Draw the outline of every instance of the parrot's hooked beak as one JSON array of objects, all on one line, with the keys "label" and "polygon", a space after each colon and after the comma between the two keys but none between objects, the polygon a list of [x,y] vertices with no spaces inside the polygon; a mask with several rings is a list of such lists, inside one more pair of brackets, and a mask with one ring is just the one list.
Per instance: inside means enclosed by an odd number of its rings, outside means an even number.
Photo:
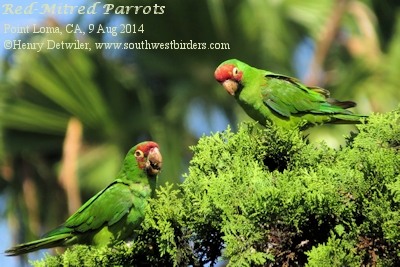
[{"label": "parrot's hooked beak", "polygon": [[146,170],[149,175],[155,175],[161,172],[162,162],[162,157],[160,152],[158,148],[156,147],[152,148],[151,148],[148,155],[146,163]]},{"label": "parrot's hooked beak", "polygon": [[224,88],[231,96],[235,96],[235,92],[237,91],[239,86],[238,82],[235,81],[231,79],[227,79],[221,83]]}]

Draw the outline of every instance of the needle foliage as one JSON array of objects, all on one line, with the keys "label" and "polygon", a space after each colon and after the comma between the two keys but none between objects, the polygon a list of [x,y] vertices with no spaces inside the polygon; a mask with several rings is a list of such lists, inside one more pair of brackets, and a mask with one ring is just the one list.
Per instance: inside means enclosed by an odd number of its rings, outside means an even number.
[{"label": "needle foliage", "polygon": [[202,137],[196,146],[191,147],[193,155],[185,181],[175,190],[170,184],[158,189],[158,198],[153,200],[147,208],[146,218],[137,234],[136,241],[130,243],[130,247],[123,243],[100,249],[83,246],[75,246],[62,255],[49,256],[33,265],[39,266],[202,266],[224,260],[231,266],[400,266],[400,260],[400,161],[400,109],[384,114],[372,114],[367,123],[358,125],[358,134],[353,133],[346,137],[346,146],[336,151],[323,143],[311,143],[296,129],[288,131],[272,126],[261,129],[252,124],[243,123],[235,134],[229,128],[225,131]]}]

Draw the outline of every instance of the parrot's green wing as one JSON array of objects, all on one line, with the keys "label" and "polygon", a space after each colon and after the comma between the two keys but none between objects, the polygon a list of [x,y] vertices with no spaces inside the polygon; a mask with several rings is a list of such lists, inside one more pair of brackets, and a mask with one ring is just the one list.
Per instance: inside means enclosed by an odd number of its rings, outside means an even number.
[{"label": "parrot's green wing", "polygon": [[70,216],[64,224],[58,228],[44,235],[44,237],[52,236],[71,231],[84,232],[97,229],[106,225],[110,226],[117,222],[125,215],[129,212],[133,205],[133,201],[132,200],[133,196],[128,184],[125,183],[117,179],[107,187],[98,193],[90,199],[78,210],[74,214]]},{"label": "parrot's green wing", "polygon": [[352,114],[352,112],[344,109],[339,105],[330,104],[337,100],[328,101],[327,97],[329,97],[329,91],[318,87],[307,87],[300,83],[297,79],[286,76],[269,73],[265,75],[264,81],[260,89],[263,99],[263,103],[281,115],[289,118],[293,114],[302,114],[306,113],[323,114]]}]

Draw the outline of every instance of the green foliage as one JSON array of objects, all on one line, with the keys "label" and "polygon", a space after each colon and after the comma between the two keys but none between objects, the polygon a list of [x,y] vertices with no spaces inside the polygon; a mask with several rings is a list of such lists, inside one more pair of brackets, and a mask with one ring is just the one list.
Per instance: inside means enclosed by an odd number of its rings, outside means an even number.
[{"label": "green foliage", "polygon": [[135,266],[151,265],[156,266],[201,266],[207,263],[213,265],[222,258],[230,266],[398,266],[400,253],[398,242],[400,238],[400,109],[384,114],[373,114],[366,124],[358,125],[359,133],[346,137],[347,146],[338,150],[330,148],[323,143],[315,144],[308,142],[297,129],[286,131],[274,126],[261,129],[252,124],[242,124],[236,134],[229,129],[224,132],[202,137],[196,146],[190,147],[194,154],[184,183],[176,190],[170,185],[160,188],[157,199],[152,200],[147,209],[147,215],[130,248],[123,244],[111,249],[94,249],[83,246],[75,247],[62,255],[47,258],[41,262],[35,262],[35,266],[106,266],[110,265]]},{"label": "green foliage", "polygon": [[305,265],[308,267],[333,266],[360,266],[361,259],[360,256],[355,254],[355,248],[356,242],[347,239],[343,236],[338,238],[333,234],[328,240],[325,244],[321,244],[309,251],[305,253],[308,257],[308,263]]}]

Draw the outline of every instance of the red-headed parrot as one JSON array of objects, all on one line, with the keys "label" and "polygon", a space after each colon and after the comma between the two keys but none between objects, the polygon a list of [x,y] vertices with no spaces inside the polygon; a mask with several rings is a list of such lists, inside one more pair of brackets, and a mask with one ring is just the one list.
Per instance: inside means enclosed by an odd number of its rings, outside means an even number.
[{"label": "red-headed parrot", "polygon": [[157,174],[161,171],[162,163],[162,157],[157,143],[149,141],[138,144],[129,150],[124,160],[122,167],[115,180],[109,185],[90,199],[79,209],[72,215],[59,227],[45,234],[41,239],[23,244],[17,245],[5,251],[8,256],[13,256],[31,252],[41,249],[78,244],[83,244],[100,246],[105,245],[113,238],[117,240],[124,240],[133,235],[133,231],[138,228],[144,218],[146,206],[149,198],[154,196],[157,182]]},{"label": "red-headed parrot", "polygon": [[265,126],[267,121],[288,129],[298,125],[303,121],[307,122],[302,129],[316,125],[329,123],[344,124],[352,124],[359,123],[360,119],[367,116],[354,114],[350,111],[345,109],[356,106],[356,103],[349,101],[340,101],[330,98],[330,94],[328,90],[317,87],[308,87],[304,85],[297,79],[263,70],[252,67],[236,59],[230,59],[220,64],[214,74],[215,78],[225,89],[230,95],[234,96],[237,101],[249,116],[261,124]]}]

